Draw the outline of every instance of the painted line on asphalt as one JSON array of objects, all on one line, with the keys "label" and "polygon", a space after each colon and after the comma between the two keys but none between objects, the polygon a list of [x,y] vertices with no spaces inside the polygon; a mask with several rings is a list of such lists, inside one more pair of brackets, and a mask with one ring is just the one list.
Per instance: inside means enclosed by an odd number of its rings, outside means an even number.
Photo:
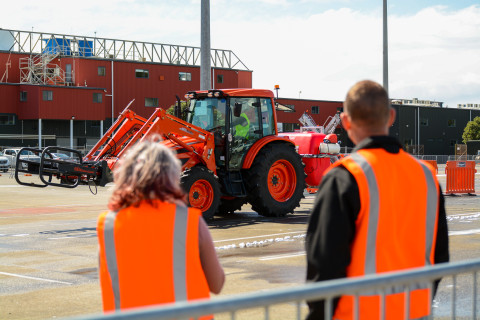
[{"label": "painted line on asphalt", "polygon": [[306,255],[306,251],[303,251],[299,252],[290,254],[286,254],[270,256],[259,258],[259,260],[264,261],[272,260],[289,258],[302,256]]},{"label": "painted line on asphalt", "polygon": [[48,282],[65,284],[72,285],[73,283],[66,282],[62,281],[47,279],[34,277],[19,275],[20,274],[15,274],[3,272],[0,272],[0,274],[8,276],[16,277],[21,278],[29,279],[33,280],[42,281]]},{"label": "painted line on asphalt", "polygon": [[262,238],[274,236],[291,234],[304,233],[306,232],[304,231],[296,231],[298,232],[293,232],[279,233],[275,234],[261,235],[249,237],[235,238],[231,239],[219,240],[214,241],[214,243],[223,242],[233,241],[249,239]]},{"label": "painted line on asphalt", "polygon": [[480,229],[472,229],[468,230],[452,231],[449,231],[449,236],[464,235],[476,234],[480,234]]}]

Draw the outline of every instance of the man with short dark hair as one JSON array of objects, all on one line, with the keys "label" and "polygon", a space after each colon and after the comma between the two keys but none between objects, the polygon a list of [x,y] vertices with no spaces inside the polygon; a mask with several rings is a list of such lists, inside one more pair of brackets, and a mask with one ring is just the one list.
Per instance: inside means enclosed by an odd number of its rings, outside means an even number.
[{"label": "man with short dark hair", "polygon": [[[307,281],[320,281],[348,277],[362,276],[425,266],[449,261],[448,234],[444,201],[434,170],[431,166],[416,159],[404,151],[396,139],[388,136],[388,131],[395,119],[395,110],[390,107],[388,95],[382,86],[375,82],[366,80],[357,83],[349,90],[344,103],[344,111],[341,115],[342,124],[356,147],[351,155],[333,164],[325,174],[319,188],[308,226],[306,241],[307,263]],[[408,318],[416,319],[429,316],[431,307],[428,287],[411,288]],[[385,319],[405,319],[406,299],[405,291],[394,291],[385,298]],[[364,295],[359,298],[359,320],[379,319],[381,310],[379,295]],[[354,319],[353,296],[344,295],[334,300],[333,311],[334,319]],[[310,301],[308,319],[324,319],[324,301]],[[433,296],[439,281],[434,286]]]}]

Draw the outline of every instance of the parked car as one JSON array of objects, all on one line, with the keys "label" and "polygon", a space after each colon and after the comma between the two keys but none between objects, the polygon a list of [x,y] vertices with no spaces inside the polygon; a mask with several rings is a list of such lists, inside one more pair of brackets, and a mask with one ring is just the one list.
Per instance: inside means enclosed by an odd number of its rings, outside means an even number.
[{"label": "parked car", "polygon": [[73,160],[73,158],[63,153],[51,153],[53,157],[53,159],[58,160],[64,160],[66,161]]},{"label": "parked car", "polygon": [[7,172],[10,166],[10,161],[8,157],[6,157],[0,150],[0,170],[4,171],[2,172]]},{"label": "parked car", "polygon": [[[3,151],[5,156],[10,159],[9,160],[11,165],[14,166],[16,165],[16,161],[18,153],[20,152],[21,148],[12,148],[10,149],[6,149]],[[37,155],[33,152],[29,150],[23,150],[21,154],[20,155],[20,159],[23,159],[36,162],[40,162],[40,156]],[[22,163],[23,169],[27,169],[27,163]]]}]

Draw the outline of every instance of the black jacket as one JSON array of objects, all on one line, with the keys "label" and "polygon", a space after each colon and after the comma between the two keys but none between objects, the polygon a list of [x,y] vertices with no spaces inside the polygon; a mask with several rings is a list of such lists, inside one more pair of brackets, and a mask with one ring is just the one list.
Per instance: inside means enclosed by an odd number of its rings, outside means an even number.
[{"label": "black jacket", "polygon": [[[355,178],[345,167],[339,166],[331,170],[323,178],[318,190],[315,202],[311,214],[306,237],[307,269],[307,281],[313,282],[346,277],[346,269],[351,259],[350,246],[355,236],[355,222],[360,210],[359,190]],[[448,230],[443,196],[440,191],[439,211],[437,235],[434,257],[435,263],[449,262]],[[398,153],[402,147],[396,139],[388,136],[381,136],[367,138],[357,145],[354,151],[371,148],[382,148],[391,153]],[[323,301],[308,302],[310,312],[307,319],[324,319],[324,305]],[[338,302],[338,298],[334,302],[334,308]]]}]

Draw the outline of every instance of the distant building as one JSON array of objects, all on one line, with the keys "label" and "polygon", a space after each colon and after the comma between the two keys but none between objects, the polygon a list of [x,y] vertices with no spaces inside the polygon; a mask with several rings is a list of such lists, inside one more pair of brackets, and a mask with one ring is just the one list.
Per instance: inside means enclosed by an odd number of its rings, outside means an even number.
[{"label": "distant building", "polygon": [[442,108],[443,106],[443,102],[428,100],[421,100],[417,98],[412,98],[414,99],[392,99],[392,104],[401,105],[423,106],[428,107],[438,107]]},{"label": "distant building", "polygon": [[[91,37],[0,29],[0,148],[27,146],[33,147],[56,146],[72,147],[79,150],[91,148],[111,125],[120,112],[135,98],[129,109],[148,119],[157,107],[168,108],[174,104],[177,95],[181,100],[186,92],[200,89],[200,48],[193,47]],[[396,137],[405,147],[422,146],[423,154],[453,154],[455,145],[461,142],[463,130],[466,124],[480,114],[479,104],[469,108],[443,108],[443,102],[414,99],[394,99],[391,106],[397,110],[396,120],[390,129],[390,135]],[[277,112],[277,120],[280,131],[293,131],[300,127],[299,119],[306,111],[317,125],[324,126],[336,112],[343,112],[343,102],[283,97],[276,100],[287,109]],[[230,50],[212,49],[212,89],[238,88],[252,88],[252,71]],[[344,129],[339,124],[335,131],[344,146],[354,147]]]},{"label": "distant building", "polygon": [[[148,119],[156,107],[168,108],[174,104],[177,96],[182,99],[187,91],[200,90],[200,47],[141,42],[94,37],[0,29],[0,146],[29,146],[33,147],[54,145],[70,147],[71,137],[69,132],[73,131],[73,148],[91,148],[111,125],[122,110],[135,98],[129,109]],[[212,89],[252,88],[252,72],[231,50],[211,49]]]},{"label": "distant building", "polygon": [[467,104],[457,104],[457,107],[461,109],[480,109],[480,104],[475,104],[469,103]]}]

